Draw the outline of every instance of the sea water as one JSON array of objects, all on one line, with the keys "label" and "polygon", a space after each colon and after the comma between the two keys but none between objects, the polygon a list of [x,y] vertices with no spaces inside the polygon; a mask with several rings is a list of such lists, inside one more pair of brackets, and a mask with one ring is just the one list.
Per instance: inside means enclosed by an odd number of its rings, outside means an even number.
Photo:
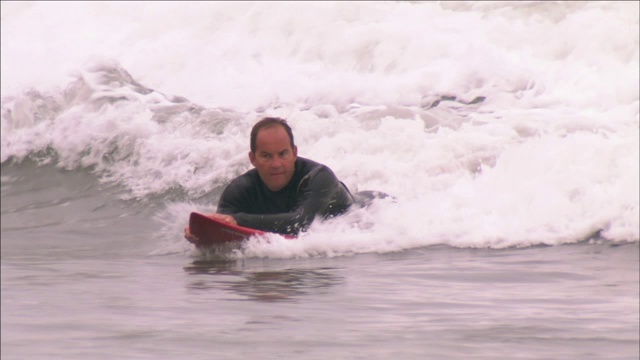
[{"label": "sea water", "polygon": [[[639,144],[639,5],[635,2],[5,2],[1,3],[2,359],[247,359],[497,359],[637,359],[639,355]],[[379,190],[394,196],[313,226],[293,242],[274,235],[250,240],[240,248],[201,254],[181,237],[190,211],[213,212],[224,185],[251,167],[247,157],[250,127],[265,115],[285,118],[292,126],[300,155],[327,164],[352,191]]]}]

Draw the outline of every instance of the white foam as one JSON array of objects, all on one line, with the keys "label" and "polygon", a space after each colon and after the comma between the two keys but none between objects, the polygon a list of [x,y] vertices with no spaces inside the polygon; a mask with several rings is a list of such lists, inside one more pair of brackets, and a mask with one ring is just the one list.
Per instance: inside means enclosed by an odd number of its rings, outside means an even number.
[{"label": "white foam", "polygon": [[[251,256],[328,256],[375,251],[393,251],[434,244],[468,247],[496,247],[577,242],[600,230],[600,235],[614,241],[639,241],[639,75],[638,3],[514,3],[510,2],[414,3],[395,2],[365,3],[319,2],[287,3],[210,2],[184,3],[2,2],[2,162],[33,157],[69,168],[94,167],[103,181],[112,181],[128,188],[130,197],[143,198],[181,189],[192,197],[200,196],[248,169],[248,133],[253,121],[266,114],[288,118],[294,129],[301,155],[328,164],[352,190],[376,189],[396,195],[399,203],[375,209],[365,216],[369,227],[354,226],[364,215],[357,213],[312,228],[299,242],[252,242],[245,252]],[[484,102],[464,105],[484,96]]]}]

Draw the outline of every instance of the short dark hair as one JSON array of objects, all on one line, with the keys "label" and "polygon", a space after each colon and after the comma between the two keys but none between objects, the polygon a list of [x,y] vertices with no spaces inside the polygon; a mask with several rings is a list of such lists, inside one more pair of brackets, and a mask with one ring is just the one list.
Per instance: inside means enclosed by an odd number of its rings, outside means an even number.
[{"label": "short dark hair", "polygon": [[280,126],[284,128],[288,135],[290,140],[290,144],[292,149],[295,147],[294,142],[294,138],[291,127],[288,124],[286,120],[280,118],[272,117],[265,117],[256,123],[253,127],[251,131],[250,140],[250,149],[252,153],[255,153],[257,145],[256,146],[258,132],[263,129],[272,127],[276,126]]}]

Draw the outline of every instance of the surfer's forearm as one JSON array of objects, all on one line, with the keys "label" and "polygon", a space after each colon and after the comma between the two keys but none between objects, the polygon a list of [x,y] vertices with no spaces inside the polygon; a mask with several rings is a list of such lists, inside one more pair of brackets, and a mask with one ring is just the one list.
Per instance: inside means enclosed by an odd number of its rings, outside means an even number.
[{"label": "surfer's forearm", "polygon": [[258,214],[237,213],[232,215],[240,226],[247,227],[264,231],[288,235],[294,235],[307,229],[312,222],[316,214],[310,214],[306,216],[300,211],[296,211],[291,213],[271,214],[264,215]]}]

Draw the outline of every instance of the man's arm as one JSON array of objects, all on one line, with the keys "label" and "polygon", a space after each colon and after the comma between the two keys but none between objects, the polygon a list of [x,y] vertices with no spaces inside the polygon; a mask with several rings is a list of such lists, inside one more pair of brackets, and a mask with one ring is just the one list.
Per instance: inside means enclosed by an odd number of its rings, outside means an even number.
[{"label": "man's arm", "polygon": [[[298,199],[296,205],[293,210],[287,213],[259,215],[255,214],[239,213],[232,214],[239,225],[256,229],[283,234],[295,234],[308,228],[318,214],[324,215],[338,191],[348,192],[329,168],[323,166],[310,172],[300,183],[298,189]],[[344,207],[348,207],[351,203],[351,197],[349,194],[348,199],[348,204],[344,204]]]}]

